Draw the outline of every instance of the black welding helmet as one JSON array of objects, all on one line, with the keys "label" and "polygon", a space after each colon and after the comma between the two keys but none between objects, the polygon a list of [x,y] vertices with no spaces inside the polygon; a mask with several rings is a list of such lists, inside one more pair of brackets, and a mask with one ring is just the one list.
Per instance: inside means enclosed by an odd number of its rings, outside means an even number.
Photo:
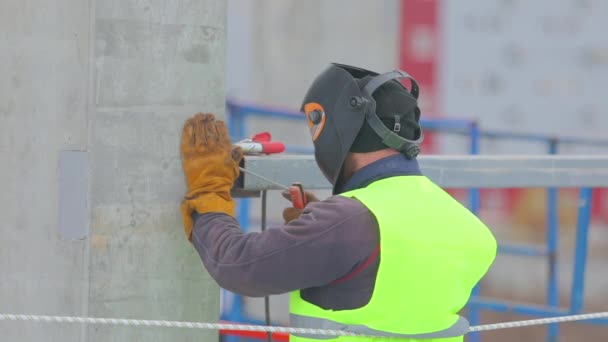
[{"label": "black welding helmet", "polygon": [[[340,176],[343,164],[349,152],[371,152],[363,146],[372,146],[372,151],[384,148],[392,148],[401,152],[409,159],[416,158],[423,135],[418,124],[420,113],[417,104],[419,89],[416,81],[405,72],[397,70],[382,74],[359,68],[340,64],[331,64],[313,81],[304,99],[301,110],[305,113],[315,149],[315,159],[324,176],[334,185],[334,193]],[[399,96],[386,97],[378,105],[374,97],[379,98],[376,89],[385,94],[395,94],[395,89]],[[398,79],[410,79],[412,90],[408,91]],[[406,125],[415,129],[408,133],[402,128]],[[379,116],[376,111],[380,104],[384,112]],[[370,140],[371,135],[376,142]]]}]

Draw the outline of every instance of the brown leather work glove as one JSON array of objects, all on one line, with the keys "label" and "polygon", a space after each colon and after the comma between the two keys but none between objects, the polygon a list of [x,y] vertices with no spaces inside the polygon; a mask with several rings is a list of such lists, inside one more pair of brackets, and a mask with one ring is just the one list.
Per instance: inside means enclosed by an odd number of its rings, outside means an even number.
[{"label": "brown leather work glove", "polygon": [[181,147],[182,163],[187,185],[187,193],[181,204],[181,209],[186,236],[190,242],[193,226],[193,220],[192,215],[194,211],[199,213],[222,212],[234,217],[234,202],[230,195],[230,191],[236,178],[239,174],[239,163],[243,156],[242,149],[232,147],[225,123],[221,121],[216,121],[213,114],[199,113],[184,123]]},{"label": "brown leather work glove", "polygon": [[[283,210],[283,217],[286,224],[294,220],[299,218],[302,212],[302,209],[298,209],[293,207],[288,207]],[[305,190],[305,195],[308,201],[308,203],[313,202],[317,202],[320,200],[312,193]],[[282,192],[283,197],[291,202],[291,198],[288,190]]]}]

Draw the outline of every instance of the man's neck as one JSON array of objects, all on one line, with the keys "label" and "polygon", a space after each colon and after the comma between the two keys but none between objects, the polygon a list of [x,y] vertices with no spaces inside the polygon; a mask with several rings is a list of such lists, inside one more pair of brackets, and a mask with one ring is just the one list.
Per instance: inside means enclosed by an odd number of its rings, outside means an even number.
[{"label": "man's neck", "polygon": [[368,165],[369,165],[379,160],[390,156],[399,154],[397,150],[390,149],[381,150],[367,153],[350,153],[345,163],[344,174],[344,179],[349,179],[354,173]]},{"label": "man's neck", "polygon": [[336,194],[364,187],[375,181],[389,177],[400,176],[418,176],[423,174],[421,173],[416,159],[407,159],[404,155],[398,154],[382,158],[360,169],[350,177],[343,183],[337,185],[334,190],[334,194]]}]

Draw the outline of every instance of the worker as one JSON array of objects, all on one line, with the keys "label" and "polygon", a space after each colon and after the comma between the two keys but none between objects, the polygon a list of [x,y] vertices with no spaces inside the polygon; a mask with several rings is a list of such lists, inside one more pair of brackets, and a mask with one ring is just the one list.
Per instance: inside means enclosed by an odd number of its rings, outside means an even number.
[{"label": "worker", "polygon": [[[392,336],[401,341],[462,341],[469,328],[467,320],[457,314],[466,304],[474,287],[487,271],[495,258],[497,244],[489,229],[472,213],[422,174],[416,159],[423,136],[419,123],[420,111],[417,102],[419,90],[416,81],[400,70],[382,74],[347,65],[332,64],[316,78],[305,96],[302,107],[314,144],[315,159],[321,171],[333,186],[333,196],[321,201],[312,196],[305,209],[286,208],[283,213],[285,224],[262,232],[244,233],[235,219],[234,204],[230,191],[238,174],[242,152],[232,147],[225,124],[210,114],[198,114],[185,123],[181,145],[183,165],[188,189],[182,207],[186,236],[198,252],[206,269],[221,287],[238,294],[254,297],[290,293],[290,325],[294,327],[337,329],[373,336]],[[319,341],[329,336],[292,335],[291,341]],[[341,336],[338,341],[370,341],[375,337]],[[409,91],[400,79],[410,79]]]}]

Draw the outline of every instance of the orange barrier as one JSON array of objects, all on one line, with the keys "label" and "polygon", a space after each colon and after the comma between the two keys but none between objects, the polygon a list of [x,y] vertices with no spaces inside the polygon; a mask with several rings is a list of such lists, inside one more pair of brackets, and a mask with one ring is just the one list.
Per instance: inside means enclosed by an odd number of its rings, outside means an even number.
[{"label": "orange barrier", "polygon": [[[220,335],[227,335],[240,337],[245,338],[264,340],[267,340],[268,336],[268,332],[258,331],[247,331],[237,330],[221,329],[219,331]],[[272,341],[281,342],[289,342],[289,333],[272,332]],[[234,324],[238,324],[240,323],[231,322],[227,321],[222,321],[221,323]]]},{"label": "orange barrier", "polygon": [[[220,335],[228,335],[254,339],[265,340],[267,339],[267,332],[248,331],[228,330],[220,330]],[[289,334],[283,333],[272,333],[272,341],[276,341],[287,342],[289,341]]]}]

